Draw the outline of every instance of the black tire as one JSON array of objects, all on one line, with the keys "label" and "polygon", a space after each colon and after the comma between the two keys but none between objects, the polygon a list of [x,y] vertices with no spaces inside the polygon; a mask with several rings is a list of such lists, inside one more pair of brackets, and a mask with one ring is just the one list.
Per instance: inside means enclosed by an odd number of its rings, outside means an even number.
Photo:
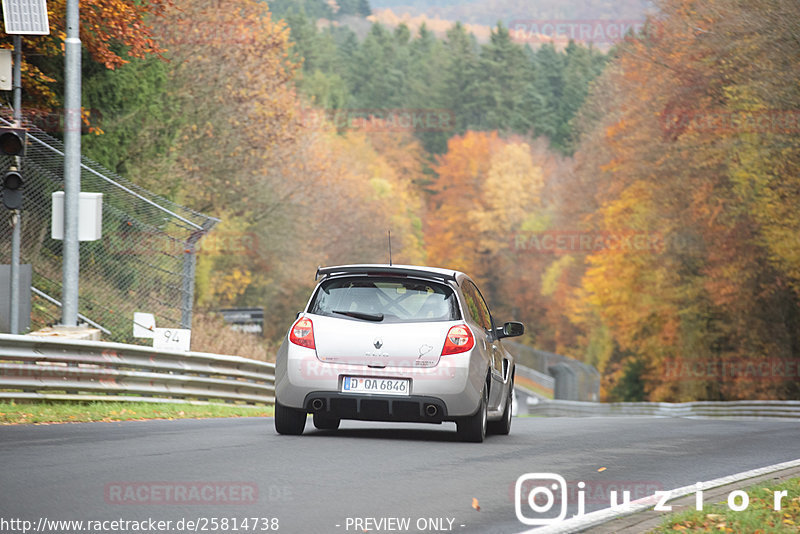
[{"label": "black tire", "polygon": [[513,387],[513,380],[510,384],[508,397],[505,409],[501,420],[497,421],[490,421],[487,427],[487,431],[489,434],[508,435],[510,432],[512,417]]},{"label": "black tire", "polygon": [[483,391],[479,408],[475,414],[457,421],[457,434],[461,441],[479,443],[483,442],[485,438],[488,424],[487,416],[488,394],[488,386],[485,386]]},{"label": "black tire", "polygon": [[276,401],[275,406],[275,414],[274,421],[276,430],[279,434],[288,435],[302,435],[306,424],[307,414],[305,410],[297,409],[284,406]]},{"label": "black tire", "polygon": [[335,417],[325,415],[321,413],[313,413],[313,423],[316,428],[322,430],[337,430],[340,425],[340,419]]}]

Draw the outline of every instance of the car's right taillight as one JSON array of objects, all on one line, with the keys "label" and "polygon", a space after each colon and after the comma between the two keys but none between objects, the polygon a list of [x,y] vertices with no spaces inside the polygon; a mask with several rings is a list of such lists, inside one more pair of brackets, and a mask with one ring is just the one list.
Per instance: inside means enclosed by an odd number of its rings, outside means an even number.
[{"label": "car's right taillight", "polygon": [[306,348],[315,349],[315,345],[313,329],[313,322],[308,318],[304,317],[297,320],[290,330],[289,338],[292,343]]},{"label": "car's right taillight", "polygon": [[441,355],[441,356],[462,353],[471,350],[474,346],[474,337],[467,325],[461,325],[456,325],[450,328],[446,336],[445,343]]}]

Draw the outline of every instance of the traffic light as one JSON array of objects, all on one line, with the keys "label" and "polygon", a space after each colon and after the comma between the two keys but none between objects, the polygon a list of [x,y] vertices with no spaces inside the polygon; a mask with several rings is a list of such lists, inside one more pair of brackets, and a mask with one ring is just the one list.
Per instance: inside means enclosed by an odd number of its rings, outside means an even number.
[{"label": "traffic light", "polygon": [[0,128],[0,155],[15,156],[24,156],[25,148],[27,137],[27,131],[23,128]]},{"label": "traffic light", "polygon": [[17,210],[22,208],[23,190],[24,181],[22,175],[13,168],[3,175],[2,186],[2,195],[3,203],[8,210]]}]

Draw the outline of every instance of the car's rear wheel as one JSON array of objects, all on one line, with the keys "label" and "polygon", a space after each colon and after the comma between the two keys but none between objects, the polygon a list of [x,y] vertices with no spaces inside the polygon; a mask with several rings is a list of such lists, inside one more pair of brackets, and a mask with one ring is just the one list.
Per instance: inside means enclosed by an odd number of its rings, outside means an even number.
[{"label": "car's rear wheel", "polygon": [[320,413],[314,413],[313,418],[313,423],[316,428],[322,430],[337,430],[340,425],[340,419],[338,418],[327,415]]},{"label": "car's rear wheel", "polygon": [[275,414],[274,421],[276,430],[279,434],[290,435],[299,435],[303,433],[306,424],[307,414],[305,410],[297,409],[284,406],[276,401],[275,406]]},{"label": "car's rear wheel", "polygon": [[501,420],[497,421],[492,421],[488,423],[488,434],[508,435],[510,431],[512,419],[513,385],[513,380],[509,385],[509,391],[506,406]]},{"label": "car's rear wheel", "polygon": [[457,434],[462,441],[479,443],[484,441],[486,434],[488,423],[487,407],[488,403],[488,387],[484,387],[480,405],[476,413],[457,422]]}]

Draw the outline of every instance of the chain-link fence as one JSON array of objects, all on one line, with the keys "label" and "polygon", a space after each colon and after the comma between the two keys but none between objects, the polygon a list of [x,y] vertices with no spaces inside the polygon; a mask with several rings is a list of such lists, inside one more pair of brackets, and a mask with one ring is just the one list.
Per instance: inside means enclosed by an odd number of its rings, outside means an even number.
[{"label": "chain-link fence", "polygon": [[[79,314],[109,332],[106,337],[114,341],[132,342],[132,321],[134,311],[154,313],[159,327],[190,327],[193,295],[196,243],[219,221],[152,194],[83,156],[81,171],[81,191],[103,193],[102,240],[80,243]],[[33,297],[32,328],[60,322],[61,312],[57,304],[62,295],[62,241],[51,238],[52,192],[63,191],[64,160],[63,144],[26,120],[22,125],[28,129],[28,141],[25,155],[22,160],[21,172],[25,180],[22,219],[21,261],[33,266]],[[12,230],[4,208],[0,214],[0,263],[10,264]],[[11,126],[11,110],[3,109],[0,113],[0,126]],[[0,158],[0,171],[5,173],[14,162],[12,157],[4,156]]]}]

